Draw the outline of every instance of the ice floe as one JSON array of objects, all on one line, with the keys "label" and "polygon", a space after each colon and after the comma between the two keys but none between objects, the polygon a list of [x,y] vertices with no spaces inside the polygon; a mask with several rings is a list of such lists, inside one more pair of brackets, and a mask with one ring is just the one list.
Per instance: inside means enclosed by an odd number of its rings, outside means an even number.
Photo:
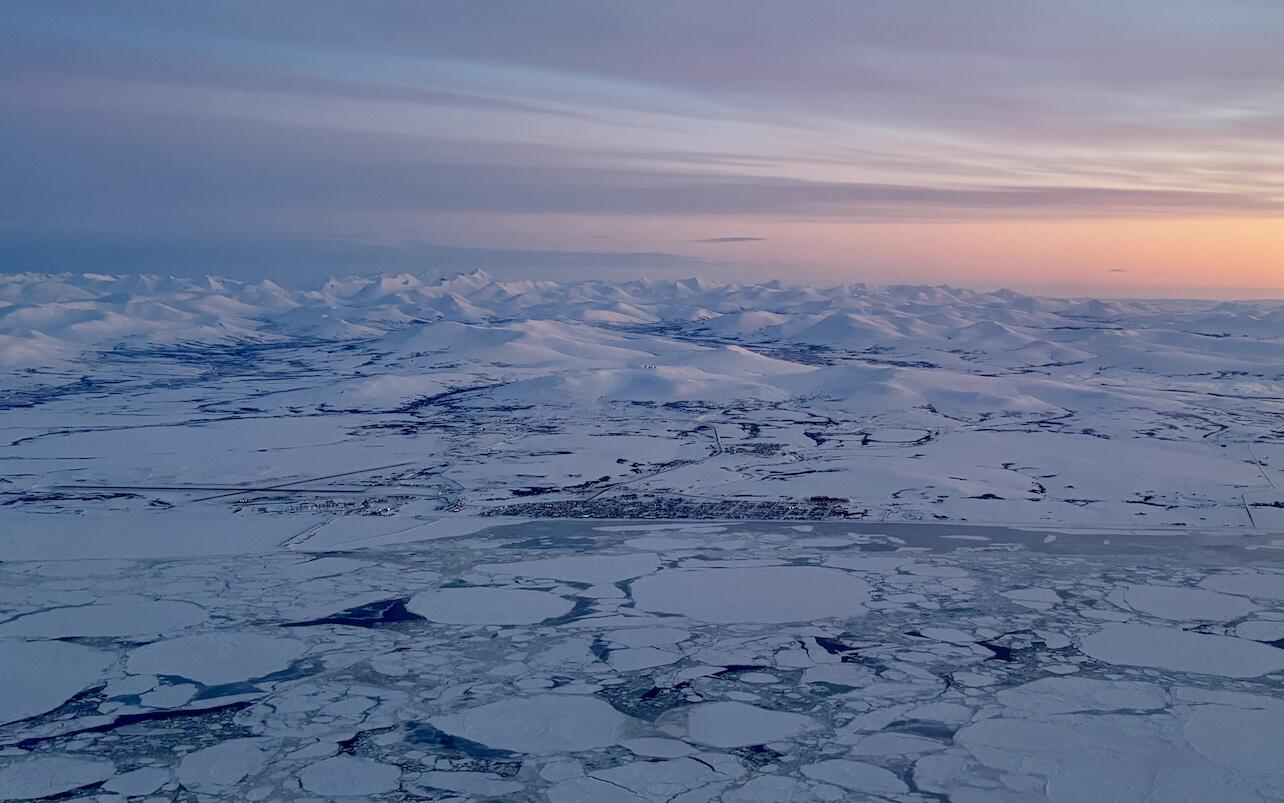
[{"label": "ice floe", "polygon": [[408,610],[432,621],[454,624],[531,624],[564,615],[573,609],[574,603],[569,599],[543,591],[485,587],[446,588],[417,594],[406,604]]},{"label": "ice floe", "polygon": [[63,756],[38,755],[20,758],[0,757],[0,794],[7,800],[33,800],[53,798],[72,791],[95,785],[111,777],[116,769],[109,761],[83,759]]},{"label": "ice floe", "polygon": [[777,623],[815,620],[834,617],[855,617],[864,613],[869,587],[864,581],[840,570],[812,567],[767,566],[763,567],[731,567],[708,569],[670,569],[639,579],[632,584],[632,595],[637,607],[652,612],[675,614],[702,621],[722,623],[749,622]]},{"label": "ice floe", "polygon": [[555,695],[551,694],[497,701],[453,714],[435,717],[431,721],[434,726],[447,733],[495,748],[535,754],[586,750],[616,743],[623,735],[630,720],[601,699],[579,695]]},{"label": "ice floe", "polygon": [[363,797],[390,792],[398,788],[401,771],[394,765],[348,755],[338,755],[309,765],[300,772],[300,781],[304,790],[329,797]]},{"label": "ice floe", "polygon": [[1081,646],[1087,655],[1111,664],[1145,666],[1182,672],[1192,672],[1238,678],[1249,678],[1284,670],[1284,651],[1249,640],[1138,624],[1119,624],[1109,626],[1085,638]]},{"label": "ice floe", "polygon": [[223,741],[183,756],[177,767],[177,779],[187,790],[203,793],[224,793],[247,776],[259,772],[268,761],[267,744],[270,740],[262,738],[241,738]]},{"label": "ice floe", "polygon": [[134,673],[178,676],[209,685],[226,684],[255,679],[285,670],[306,651],[306,644],[296,639],[266,636],[248,632],[220,631],[163,640],[137,648],[130,653],[127,660],[129,670]]},{"label": "ice floe", "polygon": [[203,623],[209,616],[203,608],[187,602],[161,600],[151,601],[111,603],[107,602],[49,609],[14,618],[0,625],[0,636],[23,636],[45,638],[160,635]]},{"label": "ice floe", "polygon": [[1196,620],[1225,621],[1241,618],[1257,608],[1244,598],[1198,588],[1150,585],[1135,585],[1125,589],[1124,598],[1128,605],[1138,611],[1171,620],[1188,621]]},{"label": "ice floe", "polygon": [[690,739],[698,743],[724,748],[763,744],[792,738],[815,726],[815,722],[807,716],[791,712],[770,710],[740,702],[729,701],[696,705],[686,715],[687,731]]},{"label": "ice floe", "polygon": [[84,646],[63,642],[0,642],[0,723],[11,722],[34,716],[58,707],[74,695],[99,680],[104,669],[117,659],[113,654]]}]

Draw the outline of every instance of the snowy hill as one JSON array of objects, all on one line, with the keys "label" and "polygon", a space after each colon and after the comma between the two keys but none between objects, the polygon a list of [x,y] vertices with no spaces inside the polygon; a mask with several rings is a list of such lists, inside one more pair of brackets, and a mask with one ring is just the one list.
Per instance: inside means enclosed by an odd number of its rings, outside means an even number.
[{"label": "snowy hill", "polygon": [[[249,478],[302,470],[306,454],[323,465],[344,463],[325,444],[409,459],[436,454],[467,504],[490,510],[518,503],[526,487],[585,489],[542,493],[541,501],[611,500],[613,487],[662,498],[683,494],[760,499],[842,498],[866,515],[957,520],[1246,524],[1278,515],[1270,483],[1282,462],[1278,418],[1284,403],[1284,303],[1244,302],[1062,300],[943,287],[843,285],[828,287],[723,283],[703,278],[674,281],[505,281],[480,271],[459,275],[413,274],[336,277],[293,290],[268,282],[140,276],[18,274],[0,277],[0,357],[12,442],[3,455],[32,488],[52,481],[50,456],[83,455],[57,467],[59,478],[118,482],[126,475],[175,482],[192,479],[193,464],[147,453],[143,436],[93,434],[129,408],[200,422],[221,432],[231,461],[252,421],[279,420],[278,430],[316,433],[263,444],[247,455]],[[91,427],[51,439],[18,437],[60,421]],[[527,459],[544,437],[570,457]],[[114,442],[112,456],[99,458],[92,441]]]}]

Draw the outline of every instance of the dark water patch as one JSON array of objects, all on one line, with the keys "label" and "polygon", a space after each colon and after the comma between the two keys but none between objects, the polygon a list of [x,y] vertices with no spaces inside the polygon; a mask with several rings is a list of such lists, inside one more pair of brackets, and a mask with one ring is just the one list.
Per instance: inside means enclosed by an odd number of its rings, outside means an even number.
[{"label": "dark water patch", "polygon": [[814,637],[815,643],[831,655],[837,655],[848,652],[854,652],[855,648],[848,645],[836,639],[825,637]]},{"label": "dark water patch", "polygon": [[950,741],[957,730],[956,727],[937,722],[918,720],[898,720],[888,724],[884,730],[912,734],[940,741]]},{"label": "dark water patch", "polygon": [[625,715],[652,722],[665,712],[692,703],[685,697],[691,684],[683,682],[670,687],[655,686],[646,679],[640,679],[639,683],[628,683],[609,686],[594,693],[605,699],[613,708]]},{"label": "dark water patch", "polygon": [[374,602],[341,611],[326,617],[306,621],[283,623],[280,627],[302,627],[324,625],[344,625],[371,628],[415,621],[426,621],[423,617],[409,611],[406,607],[409,598],[398,598]]},{"label": "dark water patch", "polygon": [[544,620],[541,625],[546,627],[563,625],[577,620],[587,615],[591,612],[596,601],[590,598],[578,597],[572,597],[575,601],[574,606],[571,611],[558,617]]},{"label": "dark water patch", "polygon": [[990,642],[977,642],[978,645],[988,650],[993,654],[991,658],[986,660],[997,660],[1005,662],[1010,662],[1014,660],[1012,656],[1013,651],[1012,648]]},{"label": "dark water patch", "polygon": [[784,754],[775,751],[763,745],[753,745],[730,750],[731,754],[736,756],[748,765],[754,768],[759,768],[775,762],[781,758]]},{"label": "dark water patch", "polygon": [[405,741],[419,746],[436,754],[487,760],[515,758],[516,754],[509,751],[492,748],[476,742],[441,731],[427,722],[411,721],[406,724]]},{"label": "dark water patch", "polygon": [[293,662],[288,668],[267,675],[251,678],[250,681],[256,683],[272,683],[290,680],[295,680],[318,675],[325,669],[325,664],[318,658],[306,658]]},{"label": "dark water patch", "polygon": [[713,674],[714,677],[734,677],[740,674],[751,672],[768,672],[775,671],[774,667],[754,665],[728,665],[723,669]]},{"label": "dark water patch", "polygon": [[42,743],[93,733],[106,733],[127,726],[147,722],[159,722],[203,717],[237,712],[251,705],[253,701],[240,700],[222,705],[196,709],[173,709],[134,713],[114,717],[108,722],[50,736],[34,737],[19,741],[16,746],[25,750],[30,750]]}]

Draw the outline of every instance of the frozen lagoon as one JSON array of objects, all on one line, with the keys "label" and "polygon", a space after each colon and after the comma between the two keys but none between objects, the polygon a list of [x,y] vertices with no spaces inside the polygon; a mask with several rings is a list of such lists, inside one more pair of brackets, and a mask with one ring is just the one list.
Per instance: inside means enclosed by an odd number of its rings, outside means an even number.
[{"label": "frozen lagoon", "polygon": [[[323,544],[264,517],[170,512],[130,516],[157,547],[110,560],[56,560],[25,542],[43,531],[23,516],[5,516],[0,576],[0,798],[146,799],[597,800],[1274,800],[1284,796],[1278,748],[1284,729],[1284,559],[1279,535],[1167,531],[1077,532],[941,525],[847,523],[544,521],[424,528],[421,541],[390,517],[382,540],[377,519],[353,520],[353,538],[326,530]],[[168,529],[208,539],[210,548],[165,549],[156,535]]]}]

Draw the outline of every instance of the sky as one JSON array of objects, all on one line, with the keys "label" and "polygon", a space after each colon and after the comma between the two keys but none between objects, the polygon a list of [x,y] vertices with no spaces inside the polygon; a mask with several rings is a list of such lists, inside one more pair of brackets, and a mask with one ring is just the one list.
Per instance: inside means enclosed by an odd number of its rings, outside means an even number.
[{"label": "sky", "polygon": [[4,5],[0,41],[0,270],[202,273],[290,282],[347,272],[486,269],[503,276],[553,278],[701,275],[714,279],[946,284],[1066,295],[1284,297],[1284,5],[1276,0],[1172,0],[800,2],[657,0],[650,2],[328,2],[79,2],[19,0]]}]

